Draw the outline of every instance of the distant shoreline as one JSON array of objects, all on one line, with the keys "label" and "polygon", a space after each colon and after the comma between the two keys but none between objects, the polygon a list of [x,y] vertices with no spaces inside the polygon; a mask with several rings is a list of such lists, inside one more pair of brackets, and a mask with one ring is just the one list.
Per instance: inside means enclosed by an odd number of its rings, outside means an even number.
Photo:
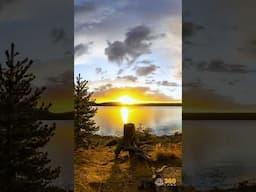
[{"label": "distant shoreline", "polygon": [[185,120],[256,120],[256,113],[247,113],[249,112],[243,113],[237,113],[233,112],[235,113],[183,113],[182,115],[182,119]]},{"label": "distant shoreline", "polygon": [[132,106],[130,107],[135,106],[182,106],[182,104],[180,103],[144,103],[128,104],[124,104],[117,102],[106,102],[104,103],[97,103],[93,106]]}]

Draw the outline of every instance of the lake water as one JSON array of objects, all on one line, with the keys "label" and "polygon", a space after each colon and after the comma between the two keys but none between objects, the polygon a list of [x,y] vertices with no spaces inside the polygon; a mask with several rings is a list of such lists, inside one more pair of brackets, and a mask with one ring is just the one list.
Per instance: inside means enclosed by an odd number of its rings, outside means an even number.
[{"label": "lake water", "polygon": [[50,124],[54,122],[56,123],[56,129],[55,134],[50,141],[46,147],[46,149],[49,153],[49,157],[52,161],[52,165],[55,166],[60,166],[61,168],[61,173],[59,178],[54,181],[54,184],[65,188],[66,189],[72,189],[73,187],[73,153],[74,125],[73,120],[53,120],[51,121],[44,121],[44,123]]},{"label": "lake water", "polygon": [[108,135],[123,136],[123,123],[134,123],[136,127],[140,127],[148,128],[152,129],[152,132],[158,135],[168,135],[172,134],[176,132],[181,132],[182,120],[182,111],[181,107],[172,107],[166,106],[162,107],[134,106],[106,106],[102,107],[98,107],[98,110],[95,119],[96,122],[100,127],[98,134],[103,135]]},{"label": "lake water", "polygon": [[183,173],[184,177],[183,182],[186,185],[191,185],[197,188],[204,189],[211,189],[215,187],[222,188],[230,187],[237,184],[242,181],[247,180],[252,183],[255,183],[256,179],[256,154],[255,150],[256,142],[256,121],[252,120],[235,121],[227,120],[185,120],[183,123]]}]

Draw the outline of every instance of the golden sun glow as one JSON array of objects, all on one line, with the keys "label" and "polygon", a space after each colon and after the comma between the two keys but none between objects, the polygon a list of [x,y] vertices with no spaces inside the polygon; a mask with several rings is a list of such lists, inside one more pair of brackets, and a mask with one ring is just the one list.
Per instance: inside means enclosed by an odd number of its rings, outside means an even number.
[{"label": "golden sun glow", "polygon": [[122,107],[120,113],[121,111],[121,114],[122,120],[124,124],[128,123],[129,113],[130,112],[128,108],[126,107]]},{"label": "golden sun glow", "polygon": [[127,95],[123,96],[117,99],[117,101],[122,103],[123,104],[129,104],[130,105],[135,103],[137,101],[135,99]]}]

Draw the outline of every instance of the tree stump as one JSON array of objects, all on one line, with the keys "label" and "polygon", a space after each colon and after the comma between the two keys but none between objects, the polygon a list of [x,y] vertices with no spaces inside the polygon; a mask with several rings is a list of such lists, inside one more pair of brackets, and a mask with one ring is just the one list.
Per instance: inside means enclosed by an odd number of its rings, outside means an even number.
[{"label": "tree stump", "polygon": [[123,141],[123,145],[128,146],[132,146],[136,145],[136,140],[135,125],[132,123],[127,123],[129,124],[124,124],[124,132]]},{"label": "tree stump", "polygon": [[[129,123],[124,125],[124,129],[123,144],[124,148],[129,147],[137,147],[136,140],[135,125],[133,123]],[[135,152],[132,150],[128,150],[129,154],[130,161],[134,161],[135,159]]]},{"label": "tree stump", "polygon": [[122,150],[124,151],[128,151],[129,153],[129,157],[131,161],[135,160],[139,158],[151,163],[152,163],[152,159],[141,149],[138,146],[138,141],[136,137],[135,126],[133,123],[129,123],[124,125],[124,135],[122,140],[118,145],[115,151],[116,158],[117,158]]}]

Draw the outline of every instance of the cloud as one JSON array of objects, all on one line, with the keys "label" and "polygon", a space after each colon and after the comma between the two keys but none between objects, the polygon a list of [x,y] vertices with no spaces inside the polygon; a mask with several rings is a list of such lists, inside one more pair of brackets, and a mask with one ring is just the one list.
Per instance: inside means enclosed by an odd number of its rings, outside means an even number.
[{"label": "cloud", "polygon": [[88,2],[83,2],[83,4],[79,5],[75,5],[75,14],[78,14],[88,12],[92,12],[96,10],[96,7],[94,2],[92,1],[86,1]]},{"label": "cloud", "polygon": [[102,72],[102,68],[99,67],[98,66],[95,70],[97,74],[100,74]]},{"label": "cloud", "polygon": [[73,47],[71,48],[72,43],[73,45],[73,37],[65,31],[63,27],[55,27],[50,31],[50,35],[51,41],[55,44],[61,44],[62,48],[66,49],[65,50],[64,55],[73,55]]},{"label": "cloud", "polygon": [[75,31],[80,31],[84,29],[88,29],[92,28],[96,25],[100,24],[101,23],[109,17],[115,12],[115,9],[110,6],[106,6],[102,3],[98,3],[96,6],[96,3],[92,1],[86,1],[88,2],[83,2],[83,4],[75,5]]},{"label": "cloud", "polygon": [[186,40],[192,36],[198,31],[203,29],[205,28],[200,25],[190,22],[183,22],[182,27],[182,37],[185,41],[187,44],[187,41]]},{"label": "cloud", "polygon": [[90,46],[94,43],[91,41],[87,43],[81,43],[75,46],[74,50],[75,54],[75,57],[78,57],[85,54],[89,54],[89,52]]},{"label": "cloud", "polygon": [[148,66],[136,67],[136,74],[139,76],[145,76],[150,74],[154,72],[158,67],[156,65],[152,64]]},{"label": "cloud", "polygon": [[211,110],[212,111],[226,111],[231,110],[236,106],[238,106],[238,104],[234,102],[232,98],[219,95],[213,91],[213,90],[200,87],[196,87],[186,90],[184,90],[182,95],[183,105],[183,109],[185,112],[192,111],[198,111],[202,110],[207,111]]},{"label": "cloud", "polygon": [[134,76],[130,75],[126,75],[128,76],[120,76],[122,77],[119,76],[116,78],[126,80],[134,82],[137,81],[138,78]]},{"label": "cloud", "polygon": [[154,35],[152,35],[152,32],[150,28],[146,26],[141,25],[131,29],[131,30],[126,33],[126,37],[125,41],[124,41],[127,47],[128,54],[132,56],[133,59],[135,59],[139,57],[140,55],[147,54],[151,52],[150,49],[152,42],[150,41],[158,38],[163,37],[164,37],[164,34]]},{"label": "cloud", "polygon": [[242,47],[237,48],[238,51],[242,53],[243,56],[244,54],[245,58],[249,59],[247,58],[251,58],[255,59],[256,46],[256,42],[255,37],[253,38],[248,39],[250,40],[245,40],[244,44],[243,42],[244,46],[243,44]]},{"label": "cloud", "polygon": [[95,92],[100,92],[105,91],[111,88],[112,88],[113,85],[110,83],[106,83],[108,84],[102,85],[94,89]]},{"label": "cloud", "polygon": [[52,40],[54,43],[65,42],[68,40],[68,37],[66,33],[63,28],[54,28],[50,33],[50,35],[52,39]]},{"label": "cloud", "polygon": [[198,88],[202,86],[202,84],[200,80],[197,81],[189,82],[188,81],[184,82],[183,80],[182,85],[183,90],[191,88]]},{"label": "cloud", "polygon": [[100,75],[100,77],[102,80],[105,79],[105,75],[107,74],[107,70],[102,70],[104,69],[100,67],[96,67],[95,70],[96,74],[99,75]]},{"label": "cloud", "polygon": [[209,62],[208,64],[204,62],[202,62],[197,65],[197,68],[202,71],[218,72],[235,73],[241,73],[256,72],[256,70],[252,70],[246,69],[244,65],[238,64],[228,64],[224,63],[224,61],[215,59]]},{"label": "cloud", "polygon": [[149,88],[151,87],[110,87],[112,88],[105,89],[101,89],[97,91],[95,91],[93,95],[96,100],[96,101],[101,102],[107,101],[111,101],[115,100],[120,97],[127,94],[130,94],[136,98],[136,99],[144,101],[153,101],[151,102],[157,101],[168,102],[173,101],[175,100],[171,97],[159,92],[158,90],[153,90]]},{"label": "cloud", "polygon": [[124,70],[123,69],[119,69],[117,74],[119,75],[123,73]]},{"label": "cloud", "polygon": [[74,107],[73,106],[73,92],[74,88],[73,79],[74,79],[73,72],[73,68],[72,70],[68,70],[61,73],[55,76],[49,77],[46,85],[46,89],[42,96],[43,101],[52,103],[53,107],[50,109],[56,112],[72,111]]},{"label": "cloud", "polygon": [[157,83],[158,85],[167,86],[172,86],[176,87],[180,85],[179,84],[175,82],[170,82],[165,80],[163,81],[158,81]]},{"label": "cloud", "polygon": [[[51,59],[46,61],[38,59],[34,60],[34,62],[31,67],[30,71],[36,75],[36,79],[32,82],[36,86],[47,86],[45,85],[49,83],[49,81],[53,80],[52,77],[58,77],[58,76],[66,71],[73,71],[73,65],[70,64],[73,62],[73,56],[66,56],[64,57]],[[72,81],[73,83],[73,79],[72,77]]]},{"label": "cloud", "polygon": [[142,61],[137,61],[137,63],[146,64],[151,64],[152,62],[152,60],[140,60]]},{"label": "cloud", "polygon": [[152,79],[147,79],[145,83],[148,84],[152,84],[156,82],[156,80]]},{"label": "cloud", "polygon": [[108,41],[108,46],[105,50],[105,55],[107,55],[109,61],[114,62],[120,64],[122,64],[125,59],[129,64],[133,63],[138,58],[142,55],[151,53],[151,49],[152,41],[156,39],[161,38],[165,36],[164,34],[152,34],[151,28],[148,27],[143,25],[139,25],[129,30],[125,35],[125,40],[123,41],[114,41],[113,43],[109,42]]},{"label": "cloud", "polygon": [[56,76],[50,77],[48,77],[48,84],[49,86],[62,85],[73,84],[74,75],[73,72],[74,71],[68,70],[66,71],[65,71],[61,73]]},{"label": "cloud", "polygon": [[125,60],[128,60],[128,55],[127,48],[124,42],[118,41],[116,41],[112,43],[108,42],[108,46],[105,50],[105,54],[108,56],[108,60],[111,62],[115,62],[119,64],[121,64],[125,58]]}]

